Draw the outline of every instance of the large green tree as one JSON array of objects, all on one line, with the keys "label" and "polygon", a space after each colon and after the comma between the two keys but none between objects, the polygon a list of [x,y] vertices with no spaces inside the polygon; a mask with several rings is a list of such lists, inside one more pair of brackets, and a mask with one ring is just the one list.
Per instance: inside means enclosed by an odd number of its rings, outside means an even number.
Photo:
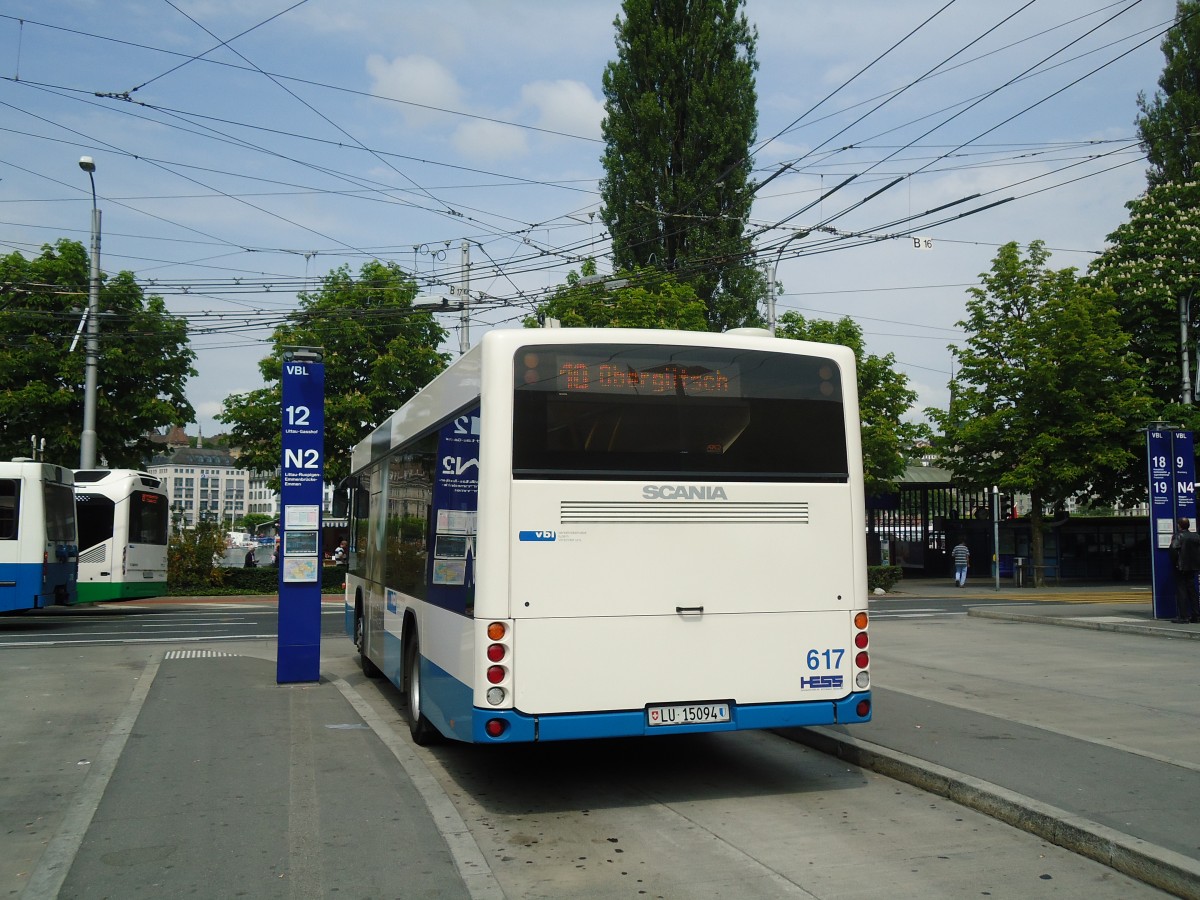
[{"label": "large green tree", "polygon": [[[1190,337],[1181,341],[1181,315],[1189,335],[1195,335],[1200,324],[1200,272],[1195,261],[1200,260],[1200,181],[1166,182],[1127,204],[1130,218],[1108,237],[1109,245],[1091,267],[1092,278],[1115,293],[1122,329],[1129,334],[1133,351],[1145,361],[1148,390],[1156,402],[1153,416],[1195,429],[1200,426],[1195,407],[1184,403],[1185,383],[1194,387],[1197,358],[1196,345]],[[1182,366],[1182,355],[1187,354],[1188,367]]]},{"label": "large green tree", "polygon": [[571,272],[567,278],[567,284],[556,289],[547,301],[538,307],[538,315],[525,320],[526,327],[538,327],[545,319],[555,319],[564,327],[599,327],[667,329],[702,331],[707,329],[704,303],[699,299],[691,285],[679,283],[673,274],[650,268],[618,274],[595,281],[595,264],[589,259],[582,268],[582,273]]},{"label": "large green tree", "polygon": [[1160,89],[1151,100],[1139,93],[1138,104],[1141,113],[1137,120],[1139,135],[1151,166],[1146,175],[1151,186],[1172,182],[1189,182],[1200,175],[1194,168],[1200,163],[1200,1],[1182,0],[1177,5],[1176,24],[1167,33],[1162,44],[1165,64],[1158,83]]},{"label": "large green tree", "polygon": [[280,466],[282,346],[324,347],[325,391],[325,479],[334,483],[349,473],[349,452],[359,440],[441,371],[450,358],[437,350],[446,335],[429,311],[413,309],[418,285],[395,263],[365,262],[356,278],[346,265],[330,272],[317,292],[298,294],[299,308],[272,335],[275,352],[258,364],[266,386],[227,398],[219,420],[231,426],[231,441],[242,447],[240,466],[269,473]]},{"label": "large green tree", "polygon": [[954,348],[960,368],[951,384],[950,409],[927,411],[941,430],[934,445],[957,479],[974,489],[997,485],[1005,492],[1029,494],[1031,504],[1032,553],[1036,583],[1042,582],[1044,509],[1062,507],[1067,499],[1080,494],[1104,500],[1115,494],[1136,462],[1140,435],[1153,405],[1144,390],[1142,362],[1131,350],[1107,288],[1077,278],[1073,269],[1051,270],[1045,265],[1049,255],[1041,241],[1034,241],[1024,257],[1015,241],[1001,247],[980,287],[970,288],[966,319],[958,323],[968,332],[964,347]]},{"label": "large green tree", "polygon": [[757,121],[755,80],[757,34],[742,12],[743,0],[623,0],[624,17],[615,19],[618,58],[608,64],[602,77],[606,102],[601,215],[612,237],[615,268],[625,271],[654,266],[674,273],[693,286],[706,305],[708,326],[715,331],[758,322],[757,303],[765,291],[762,274],[754,265],[745,226],[753,199],[750,147],[755,140]]},{"label": "large green tree", "polygon": [[[70,467],[78,466],[84,406],[85,338],[81,335],[73,351],[69,352],[89,298],[90,263],[86,250],[79,242],[60,240],[30,260],[17,252],[0,258],[0,420],[0,456],[31,455],[31,438],[45,439],[45,460]],[[193,421],[195,413],[185,397],[186,380],[195,373],[185,322],[168,314],[162,297],[145,295],[130,272],[102,277],[96,429],[97,433],[97,462],[113,467],[144,468],[155,450],[147,435],[165,426]]]},{"label": "large green tree", "polygon": [[779,318],[776,333],[777,337],[812,341],[849,346],[855,354],[866,487],[868,495],[878,494],[892,489],[902,474],[916,442],[931,436],[927,425],[905,420],[917,399],[917,392],[909,387],[907,376],[896,370],[894,355],[876,356],[867,353],[861,327],[848,317],[835,321],[815,319],[809,321],[796,312],[786,312]]}]

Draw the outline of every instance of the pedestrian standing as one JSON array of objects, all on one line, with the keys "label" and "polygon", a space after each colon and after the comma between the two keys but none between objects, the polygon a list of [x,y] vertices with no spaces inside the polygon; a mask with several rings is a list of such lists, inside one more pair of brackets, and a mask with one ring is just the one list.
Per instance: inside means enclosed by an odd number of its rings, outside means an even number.
[{"label": "pedestrian standing", "polygon": [[1177,616],[1171,621],[1176,624],[1195,623],[1200,622],[1200,599],[1198,595],[1197,574],[1200,570],[1200,534],[1190,531],[1190,520],[1184,517],[1177,520],[1177,530],[1171,542],[1169,550],[1175,569],[1175,589],[1177,608]]},{"label": "pedestrian standing", "polygon": [[970,560],[970,551],[965,542],[965,535],[960,535],[957,543],[951,551],[955,572],[954,579],[957,587],[965,587]]}]

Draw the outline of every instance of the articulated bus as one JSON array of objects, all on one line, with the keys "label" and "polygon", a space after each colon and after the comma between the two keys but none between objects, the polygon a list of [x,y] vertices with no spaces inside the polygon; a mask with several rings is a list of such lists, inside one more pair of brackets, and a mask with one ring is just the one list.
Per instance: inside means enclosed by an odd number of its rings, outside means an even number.
[{"label": "articulated bus", "polygon": [[80,547],[78,584],[79,600],[85,602],[110,601],[162,596],[166,593],[169,526],[168,497],[158,478],[142,471],[118,469],[93,469],[75,471],[75,503]]},{"label": "articulated bus", "polygon": [[854,356],[844,347],[774,338],[760,330],[716,334],[612,329],[493,330],[354,448],[349,481],[354,545],[346,581],[345,620],[367,675],[384,675],[406,694],[410,732],[418,744],[439,738],[492,744],[866,722],[871,716],[863,481]]},{"label": "articulated bus", "polygon": [[0,611],[21,611],[55,605],[69,605],[77,602],[77,540],[72,473],[70,469],[19,457],[9,462],[0,462]]}]

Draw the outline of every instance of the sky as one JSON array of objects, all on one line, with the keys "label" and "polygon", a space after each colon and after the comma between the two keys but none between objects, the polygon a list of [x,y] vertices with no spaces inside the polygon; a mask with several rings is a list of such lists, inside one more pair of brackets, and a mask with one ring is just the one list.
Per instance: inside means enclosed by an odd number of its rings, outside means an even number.
[{"label": "sky", "polygon": [[[470,270],[468,316],[439,314],[453,356],[490,328],[517,328],[540,300],[591,255],[602,273],[611,271],[610,242],[599,213],[603,68],[615,58],[616,0],[299,0],[7,0],[0,8],[0,253],[34,254],[62,237],[88,244],[92,193],[78,158],[93,157],[104,272],[127,270],[187,321],[198,372],[186,389],[204,435],[226,430],[216,419],[226,397],[263,386],[257,362],[271,353],[270,330],[330,271],[376,259],[394,262],[416,275],[423,298],[435,303],[461,286],[465,243]],[[969,286],[978,285],[1001,244],[1044,240],[1052,267],[1085,269],[1126,215],[1125,204],[1144,190],[1146,162],[1135,140],[1138,92],[1153,96],[1163,63],[1160,41],[1174,14],[1175,0],[861,0],[746,0],[745,14],[757,31],[758,138],[753,148],[757,191],[749,225],[760,261],[784,287],[775,311],[859,322],[870,354],[891,354],[919,396],[912,415],[946,404]]]}]

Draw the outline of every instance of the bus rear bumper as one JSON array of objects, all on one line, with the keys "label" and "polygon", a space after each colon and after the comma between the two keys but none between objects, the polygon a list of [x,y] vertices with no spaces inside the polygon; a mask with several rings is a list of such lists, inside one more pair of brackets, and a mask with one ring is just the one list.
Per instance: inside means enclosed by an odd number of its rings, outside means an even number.
[{"label": "bus rear bumper", "polygon": [[[867,691],[852,694],[840,700],[732,706],[729,722],[650,727],[645,710],[545,715],[535,716],[512,710],[490,710],[479,708],[474,709],[471,741],[484,744],[626,737],[862,723],[871,719],[871,694]],[[505,727],[499,737],[488,734],[488,723],[495,720],[503,722]]]}]

